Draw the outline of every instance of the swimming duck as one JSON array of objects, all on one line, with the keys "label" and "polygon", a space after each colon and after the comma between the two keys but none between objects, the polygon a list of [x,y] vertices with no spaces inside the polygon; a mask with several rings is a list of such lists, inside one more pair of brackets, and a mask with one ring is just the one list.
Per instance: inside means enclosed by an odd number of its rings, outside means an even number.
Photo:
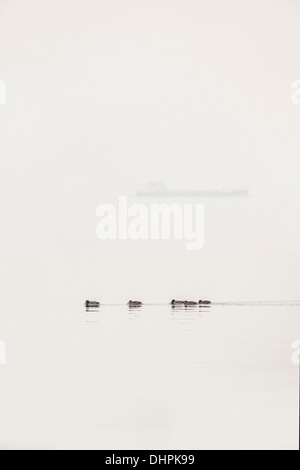
[{"label": "swimming duck", "polygon": [[184,301],[184,305],[186,306],[197,305],[197,302],[193,301]]},{"label": "swimming duck", "polygon": [[199,300],[198,304],[201,305],[206,305],[211,304],[211,301],[205,300]]},{"label": "swimming duck", "polygon": [[130,301],[126,304],[130,307],[137,307],[142,306],[142,302],[138,301],[136,301],[128,300]]},{"label": "swimming duck", "polygon": [[86,300],[85,305],[86,308],[99,308],[100,306],[100,302],[94,301],[92,301]]},{"label": "swimming duck", "polygon": [[182,305],[186,302],[184,301],[178,300],[172,299],[173,300],[169,303],[172,305]]}]

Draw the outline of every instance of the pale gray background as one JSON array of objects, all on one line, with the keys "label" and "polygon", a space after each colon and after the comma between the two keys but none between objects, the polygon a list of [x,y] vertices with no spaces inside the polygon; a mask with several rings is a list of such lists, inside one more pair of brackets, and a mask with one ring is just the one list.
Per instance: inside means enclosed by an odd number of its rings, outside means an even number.
[{"label": "pale gray background", "polygon": [[[30,275],[47,283],[46,267],[35,258],[48,259],[49,250],[55,283],[65,283],[67,278],[59,269],[60,264],[69,265],[68,255],[74,264],[70,274],[76,283],[79,268],[89,276],[94,259],[98,265],[83,287],[82,293],[91,288],[89,295],[101,294],[107,300],[127,298],[130,285],[134,285],[136,295],[154,298],[147,285],[163,255],[164,260],[158,272],[164,288],[156,282],[151,289],[161,301],[180,289],[182,274],[169,285],[166,279],[170,264],[176,258],[201,276],[200,266],[226,274],[225,288],[216,283],[216,277],[201,279],[206,294],[214,297],[245,298],[247,291],[236,289],[235,283],[240,281],[242,265],[244,280],[254,285],[250,297],[298,299],[298,282],[293,275],[299,266],[299,214],[300,140],[299,131],[300,107],[291,104],[291,83],[299,77],[299,2],[293,1],[171,1],[9,1],[1,1],[0,36],[0,77],[7,85],[7,105],[0,108],[1,154],[1,216],[3,225],[1,251],[6,272],[20,256],[30,263]],[[95,236],[95,209],[102,202],[109,202],[120,194],[134,194],[138,183],[158,180],[176,188],[230,188],[249,186],[252,198],[244,202],[218,201],[212,209],[206,200],[206,250],[200,253],[183,253],[182,244],[128,245],[100,245]],[[23,275],[14,269],[14,283],[6,285],[5,292],[12,296],[15,282],[22,283]],[[255,251],[243,260],[239,251],[246,242]],[[257,268],[265,272],[263,291],[260,280],[252,272]],[[230,264],[224,257],[223,243],[230,248]],[[93,243],[93,261],[85,252]],[[194,276],[190,276],[191,293],[195,290]],[[136,256],[129,251],[142,250],[143,256]],[[101,284],[94,284],[94,273],[101,279]],[[232,216],[227,213],[236,203],[237,207]],[[124,288],[124,268],[128,273]],[[157,255],[157,263],[150,262]],[[111,275],[115,284],[112,290]]]},{"label": "pale gray background", "polygon": [[[82,320],[77,310],[88,297],[107,303],[125,303],[130,298],[139,298],[146,302],[167,302],[174,297],[211,299],[217,302],[236,301],[299,300],[300,176],[300,107],[291,103],[291,83],[300,78],[299,54],[300,32],[299,25],[300,3],[292,0],[212,1],[148,1],[0,0],[0,79],[5,81],[7,90],[6,105],[0,105],[1,306],[0,339],[7,342],[9,364],[1,372],[4,384],[2,441],[8,446],[102,446],[93,440],[97,432],[78,419],[84,436],[74,440],[67,429],[63,443],[57,437],[69,419],[42,433],[40,424],[33,426],[45,412],[50,420],[52,413],[48,403],[33,414],[28,410],[47,392],[58,410],[64,410],[77,376],[76,367],[68,386],[60,388],[66,399],[53,398],[49,384],[38,387],[32,366],[36,357],[43,354],[44,344],[80,344]],[[206,211],[205,246],[201,252],[186,252],[182,242],[100,242],[96,237],[96,207],[103,202],[114,202],[121,193],[134,198],[137,185],[148,181],[165,181],[169,187],[181,189],[215,189],[249,187],[250,197],[243,199],[197,199],[189,202],[204,202]],[[276,428],[271,420],[263,434],[270,440],[255,442],[257,423],[250,428],[254,433],[240,439],[240,432],[232,433],[229,446],[296,446],[297,374],[290,362],[290,341],[299,338],[299,321],[295,314],[292,320],[284,308],[274,325],[271,311],[261,345],[251,367],[256,367],[269,347],[268,338],[280,345],[271,368],[281,364],[278,378],[290,370],[283,398],[293,396],[289,411],[280,415],[291,419],[276,442],[271,437]],[[139,441],[141,446],[201,445],[189,439],[152,440],[147,430],[144,441],[140,429],[149,430],[148,417],[124,444],[133,449]],[[247,399],[239,416],[251,416],[256,408],[258,421],[266,404],[253,408]],[[48,356],[54,383],[60,383],[55,372],[63,360],[65,350],[63,346],[53,365]],[[213,436],[215,431],[206,447],[224,445],[223,436]],[[251,331],[250,359],[261,324]],[[19,413],[27,413],[21,424],[13,410],[16,402],[21,403]],[[27,386],[31,391],[25,404],[21,401],[21,389]],[[85,403],[91,400],[88,391],[77,409],[83,413]],[[216,357],[225,349],[220,335]],[[160,344],[177,346],[166,336]],[[123,445],[112,437],[105,445]],[[41,361],[39,374],[50,374]],[[232,327],[235,341],[242,332]],[[123,344],[118,328],[113,335]],[[277,387],[271,382],[266,397]],[[235,349],[229,362],[241,354]],[[238,346],[248,343],[242,335]],[[21,360],[26,357],[27,373]],[[69,327],[69,322],[77,324],[75,330]],[[157,410],[158,422],[164,413]],[[61,330],[55,322],[65,322]],[[12,390],[20,390],[14,400]],[[111,371],[109,361],[104,370]],[[90,381],[96,373],[91,369]],[[196,422],[189,429],[197,429]]]}]

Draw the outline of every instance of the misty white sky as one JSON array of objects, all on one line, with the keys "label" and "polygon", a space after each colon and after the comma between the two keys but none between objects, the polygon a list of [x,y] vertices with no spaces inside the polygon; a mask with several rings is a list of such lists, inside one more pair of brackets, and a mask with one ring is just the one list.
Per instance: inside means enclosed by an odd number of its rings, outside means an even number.
[{"label": "misty white sky", "polygon": [[7,84],[7,107],[0,110],[1,158],[6,170],[1,173],[1,194],[27,192],[34,194],[92,189],[101,192],[128,192],[140,182],[162,180],[173,186],[248,186],[255,192],[284,190],[294,192],[300,178],[299,133],[300,107],[291,105],[291,83],[300,77],[299,62],[299,2],[289,0],[275,1],[133,1],[83,1],[58,0],[50,1],[0,1],[0,77]]},{"label": "misty white sky", "polygon": [[[69,257],[83,256],[88,279],[83,282],[93,284],[99,260],[105,263],[107,276],[113,278],[116,269],[122,264],[119,282],[128,263],[126,248],[119,248],[125,257],[115,253],[115,246],[98,253],[83,254],[84,229],[77,218],[86,216],[86,235],[100,251],[95,235],[95,211],[98,204],[121,194],[134,194],[138,184],[150,181],[165,181],[169,187],[188,189],[248,187],[263,211],[256,220],[255,209],[240,205],[237,211],[231,206],[230,222],[237,225],[228,237],[217,239],[219,216],[216,209],[208,207],[207,216],[215,228],[208,235],[222,253],[223,245],[245,237],[240,226],[247,220],[250,228],[259,223],[259,231],[246,239],[261,261],[268,240],[283,250],[278,286],[284,282],[284,273],[294,271],[295,255],[299,257],[300,135],[299,131],[300,107],[291,103],[291,83],[300,78],[299,54],[300,34],[299,24],[300,4],[295,0],[209,1],[139,0],[133,1],[97,0],[8,1],[0,0],[0,79],[5,81],[7,90],[6,105],[0,107],[0,196],[3,224],[1,254],[5,256],[8,270],[13,256],[28,256],[31,261],[45,256],[43,227],[61,247],[46,246],[49,252],[64,253],[57,262],[61,263],[71,245]],[[172,245],[167,250],[160,246],[159,260],[163,256],[170,261],[178,255],[182,267],[187,265],[194,272],[202,266],[205,271],[213,264],[215,270],[207,284],[207,292],[217,294],[211,287],[216,272],[222,273],[236,259],[236,272],[230,270],[231,294],[235,291],[234,285],[241,262],[240,253],[233,251],[220,270],[216,251],[199,253],[193,262],[190,255]],[[48,198],[55,199],[61,208],[61,214],[49,206]],[[144,263],[131,247],[130,252],[140,269]],[[145,286],[154,273],[150,268],[148,280],[133,278]],[[253,265],[244,281],[255,280]],[[296,297],[296,282],[286,296]],[[224,226],[226,231],[226,207],[221,207]],[[33,279],[40,278],[38,269],[34,263]],[[74,232],[83,237],[77,247]],[[53,260],[53,276],[60,271]],[[178,276],[173,286],[179,286],[183,279]],[[275,259],[270,252],[266,262]]]}]

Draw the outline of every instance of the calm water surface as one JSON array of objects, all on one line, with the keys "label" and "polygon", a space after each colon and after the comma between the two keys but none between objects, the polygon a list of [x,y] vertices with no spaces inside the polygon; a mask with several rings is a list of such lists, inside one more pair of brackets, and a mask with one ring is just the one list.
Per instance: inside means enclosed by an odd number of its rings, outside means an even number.
[{"label": "calm water surface", "polygon": [[101,305],[99,310],[86,312],[82,301],[72,305],[34,305],[30,302],[14,315],[3,314],[0,321],[1,333],[6,340],[7,354],[7,365],[0,367],[0,443],[2,448],[167,449],[298,449],[298,369],[291,361],[291,343],[300,337],[300,302],[251,302],[217,303],[207,307],[173,307],[165,304],[144,305],[140,308],[130,309],[125,305]]}]

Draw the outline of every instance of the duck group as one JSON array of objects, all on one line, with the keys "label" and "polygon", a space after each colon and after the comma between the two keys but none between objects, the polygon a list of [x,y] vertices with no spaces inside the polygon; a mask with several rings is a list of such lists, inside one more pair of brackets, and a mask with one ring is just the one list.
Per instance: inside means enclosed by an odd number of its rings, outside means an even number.
[{"label": "duck group", "polygon": [[182,300],[177,300],[173,299],[172,298],[171,305],[175,306],[176,305],[192,306],[195,305],[207,305],[211,304],[211,302],[207,300],[199,300],[198,302],[194,301]]},{"label": "duck group", "polygon": [[[173,300],[169,303],[173,306],[178,305],[188,306],[205,305],[210,305],[212,301],[204,300],[199,300],[198,302],[194,301],[183,300],[179,300],[171,299]],[[85,306],[87,309],[90,308],[99,308],[100,306],[100,302],[96,301],[85,300]],[[130,307],[139,307],[143,305],[142,301],[137,301],[129,300],[127,304]]]}]

